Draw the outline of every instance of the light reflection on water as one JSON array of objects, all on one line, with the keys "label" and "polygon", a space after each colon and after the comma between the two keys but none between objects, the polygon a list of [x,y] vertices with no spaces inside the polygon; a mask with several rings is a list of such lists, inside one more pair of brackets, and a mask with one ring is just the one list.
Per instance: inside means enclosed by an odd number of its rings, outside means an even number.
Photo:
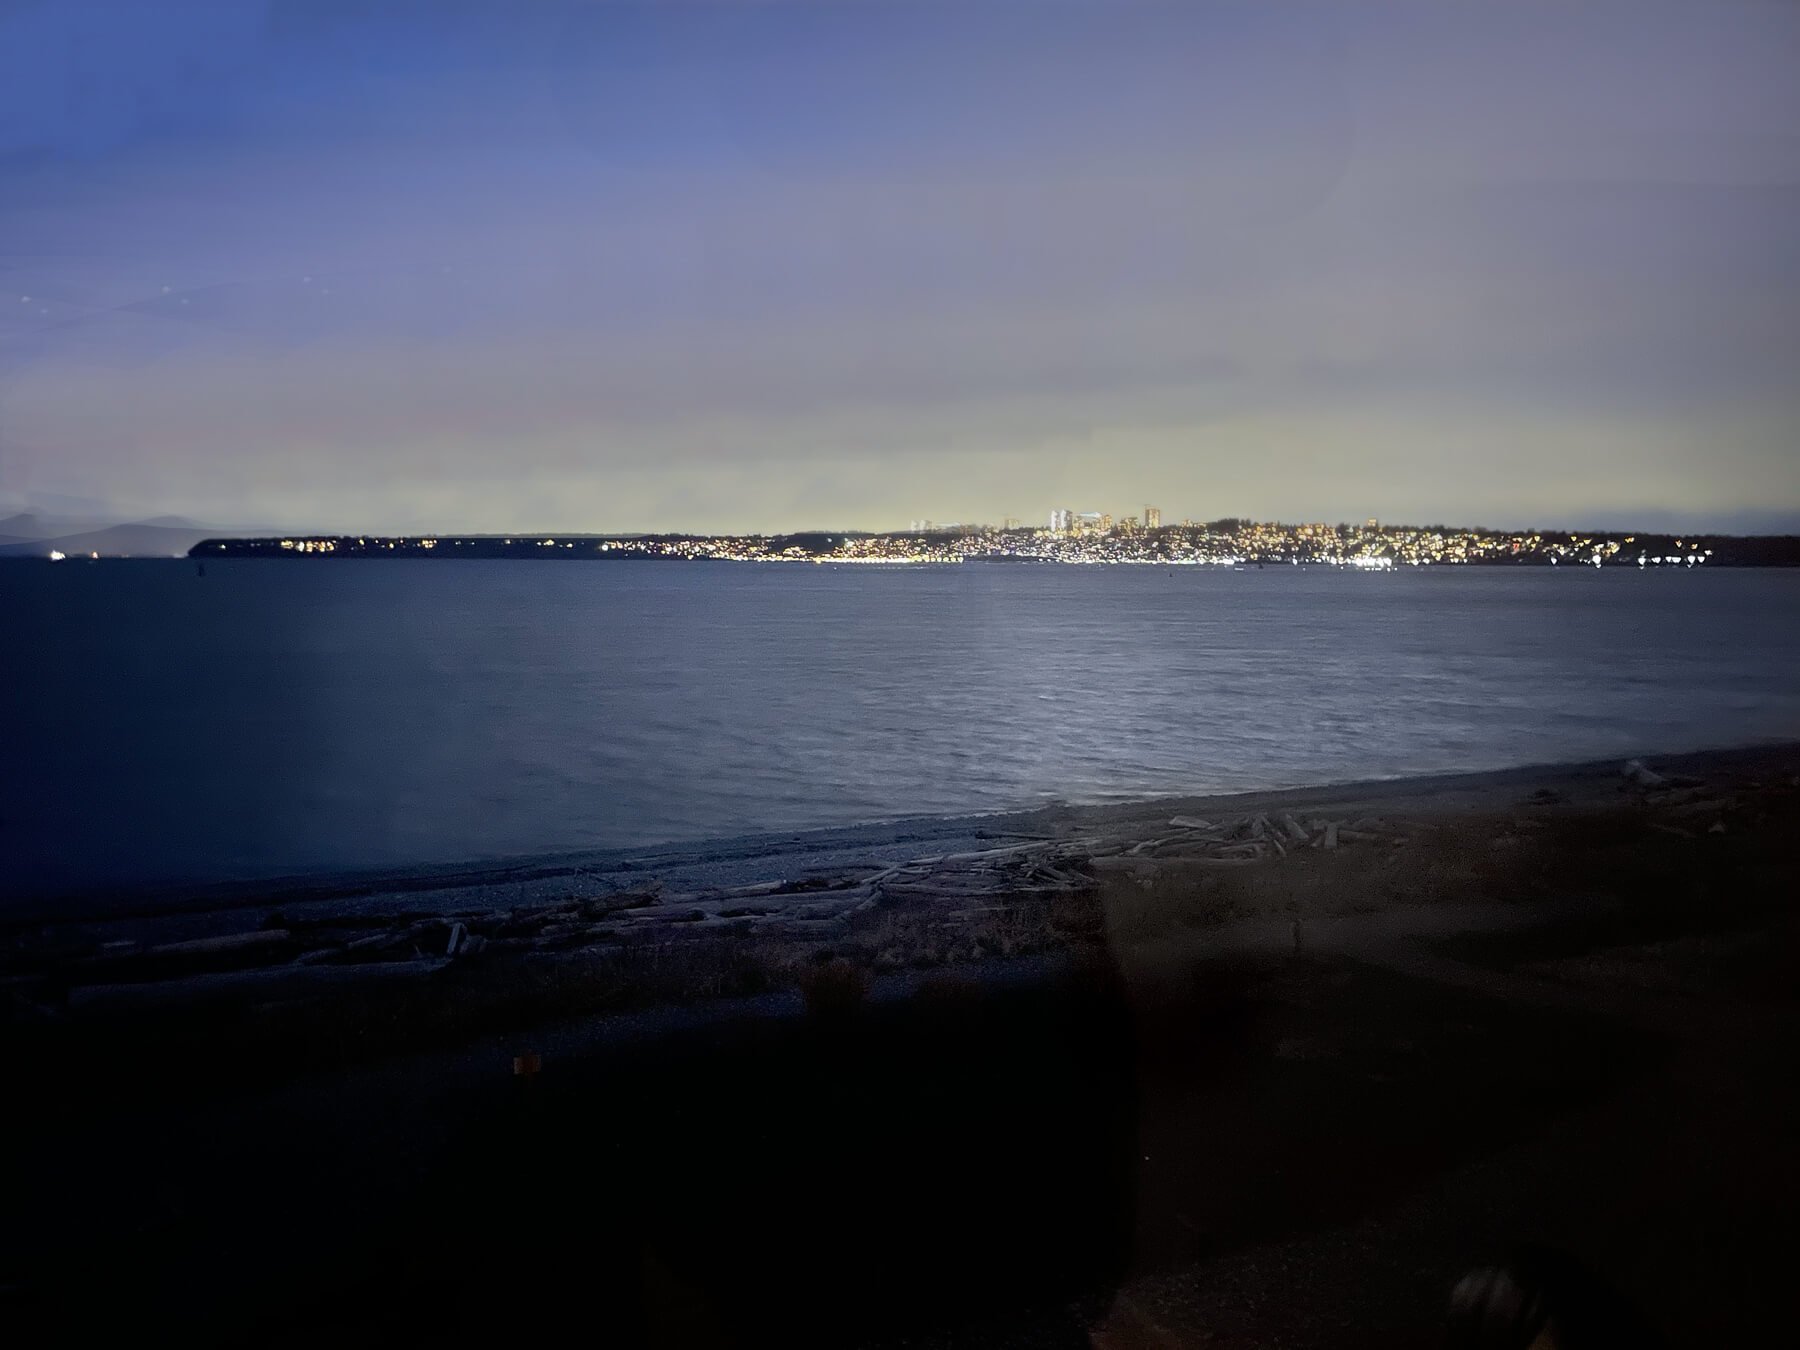
[{"label": "light reflection on water", "polygon": [[211,562],[203,579],[185,562],[0,565],[10,644],[0,663],[10,743],[0,784],[0,875],[13,895],[135,880],[219,878],[365,865],[391,866],[728,835],[890,818],[1466,769],[1800,737],[1800,573],[1439,569],[1383,575],[1281,567],[1259,570],[968,566],[900,569],[506,562],[246,562]]}]

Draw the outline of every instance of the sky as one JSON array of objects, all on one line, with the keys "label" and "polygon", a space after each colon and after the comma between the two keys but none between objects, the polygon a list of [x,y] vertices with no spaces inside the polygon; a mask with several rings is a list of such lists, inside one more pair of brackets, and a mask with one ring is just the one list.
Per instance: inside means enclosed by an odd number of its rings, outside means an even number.
[{"label": "sky", "polygon": [[356,531],[898,529],[910,521],[1042,520],[1053,507],[1186,517],[1800,530],[1800,5],[1693,2],[1242,5],[965,0],[960,4],[415,0],[0,1],[0,509],[79,499],[113,514]]}]

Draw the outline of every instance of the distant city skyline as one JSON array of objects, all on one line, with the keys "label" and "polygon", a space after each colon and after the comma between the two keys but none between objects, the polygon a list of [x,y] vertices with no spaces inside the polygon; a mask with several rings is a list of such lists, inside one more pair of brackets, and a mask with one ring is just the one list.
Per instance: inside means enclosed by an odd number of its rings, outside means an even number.
[{"label": "distant city skyline", "polygon": [[[188,555],[197,560],[425,560],[571,562],[654,561],[873,566],[1010,563],[1083,565],[1218,566],[1316,565],[1375,572],[1441,566],[1630,567],[1636,570],[1800,566],[1800,536],[1739,539],[1723,536],[1483,530],[1362,524],[1287,524],[1227,520],[1146,530],[1131,522],[1066,520],[1060,511],[1050,527],[1033,529],[968,526],[883,533],[804,532],[786,535],[533,535],[291,536],[205,539],[194,544]],[[66,561],[71,555],[54,549],[50,561]]]},{"label": "distant city skyline", "polygon": [[[1082,563],[1216,563],[1267,560],[1382,567],[1402,564],[1599,561],[1654,566],[1678,560],[1687,565],[1718,561],[1727,566],[1792,566],[1800,563],[1800,531],[1743,536],[1724,532],[1534,528],[1507,530],[1444,522],[1260,521],[1238,517],[1165,521],[1153,505],[1139,516],[1055,509],[1043,523],[1028,525],[1011,516],[997,523],[911,521],[904,530],[852,531],[817,529],[786,532],[624,531],[436,531],[400,532],[218,528],[173,516],[126,524],[33,515],[0,517],[0,560],[213,556],[536,557],[657,557],[743,561],[835,561],[853,563],[953,562],[1003,555],[1038,561]],[[1710,543],[1724,550],[1715,560]]]},{"label": "distant city skyline", "polygon": [[448,6],[213,0],[175,6],[70,0],[0,9],[0,46],[14,57],[0,91],[0,475],[1,511],[46,495],[89,499],[110,515],[372,530],[884,530],[920,517],[1038,520],[1081,502],[1118,515],[1392,518],[1526,527],[1800,529],[1800,7],[1654,0],[1638,5],[1308,3],[1243,8],[1200,5],[467,3]]},{"label": "distant city skyline", "polygon": [[800,521],[772,527],[708,529],[688,524],[658,525],[590,521],[558,524],[542,521],[524,526],[504,524],[448,527],[430,522],[398,528],[372,527],[357,522],[205,519],[200,512],[172,512],[157,516],[112,510],[101,500],[86,497],[13,495],[0,490],[0,553],[15,551],[22,541],[120,527],[152,526],[158,529],[233,536],[330,535],[414,536],[424,534],[483,536],[558,534],[595,537],[670,534],[725,537],[778,536],[800,533],[909,534],[956,531],[1069,530],[1084,523],[1092,532],[1119,526],[1149,530],[1201,526],[1224,519],[1291,527],[1388,524],[1405,528],[1446,526],[1452,529],[1509,532],[1691,533],[1748,536],[1800,535],[1800,512],[1742,512],[1713,525],[1678,512],[1600,513],[1591,519],[1577,517],[1515,522],[1455,519],[1446,514],[1405,517],[1395,514],[1362,515],[1343,511],[1306,515],[1290,511],[1261,514],[1244,511],[1166,512],[1151,504],[1141,509],[1156,516],[1154,525],[1143,515],[1054,508],[1037,518],[991,512],[962,521],[928,516],[871,525],[847,525],[839,521]]}]

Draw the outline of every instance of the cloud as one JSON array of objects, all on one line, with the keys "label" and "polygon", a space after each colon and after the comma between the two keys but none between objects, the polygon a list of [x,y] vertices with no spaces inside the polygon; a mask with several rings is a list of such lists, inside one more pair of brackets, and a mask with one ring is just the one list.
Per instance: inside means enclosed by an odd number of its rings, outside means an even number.
[{"label": "cloud", "polygon": [[[77,96],[66,72],[38,88],[0,206],[0,278],[32,302],[0,299],[0,475],[54,490],[127,496],[152,508],[354,519],[370,529],[432,509],[466,527],[540,510],[600,512],[608,523],[791,525],[1030,513],[1019,492],[1163,497],[1231,495],[1243,510],[1333,514],[1326,496],[1370,488],[1433,516],[1538,515],[1569,502],[1674,510],[1800,502],[1775,453],[1800,386],[1800,99],[1783,74],[1800,19],[1756,10],[1701,24],[1674,7],[1550,23],[1546,13],[1332,6],[1311,12],[891,7],[853,18],[811,8],[545,6],[524,17],[473,4],[423,28],[406,7],[276,5],[192,58],[187,93],[150,86],[123,123],[101,107],[59,143],[44,111]],[[196,29],[147,35],[145,57],[190,51]]]}]

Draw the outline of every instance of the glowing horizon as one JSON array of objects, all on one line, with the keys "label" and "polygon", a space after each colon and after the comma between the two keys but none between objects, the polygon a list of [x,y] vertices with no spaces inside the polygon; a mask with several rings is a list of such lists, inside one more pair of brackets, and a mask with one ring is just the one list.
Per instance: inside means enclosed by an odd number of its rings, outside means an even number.
[{"label": "glowing horizon", "polygon": [[1,96],[0,509],[73,496],[109,513],[370,531],[786,532],[810,528],[890,530],[910,518],[1034,518],[1070,501],[1159,501],[1167,518],[1394,518],[1760,532],[1800,528],[1800,92],[1790,78],[1800,11],[1733,5],[1422,11],[1402,6],[811,6],[469,5],[450,14],[221,1],[154,16],[117,3],[15,10],[0,18],[0,41],[34,58]]}]

